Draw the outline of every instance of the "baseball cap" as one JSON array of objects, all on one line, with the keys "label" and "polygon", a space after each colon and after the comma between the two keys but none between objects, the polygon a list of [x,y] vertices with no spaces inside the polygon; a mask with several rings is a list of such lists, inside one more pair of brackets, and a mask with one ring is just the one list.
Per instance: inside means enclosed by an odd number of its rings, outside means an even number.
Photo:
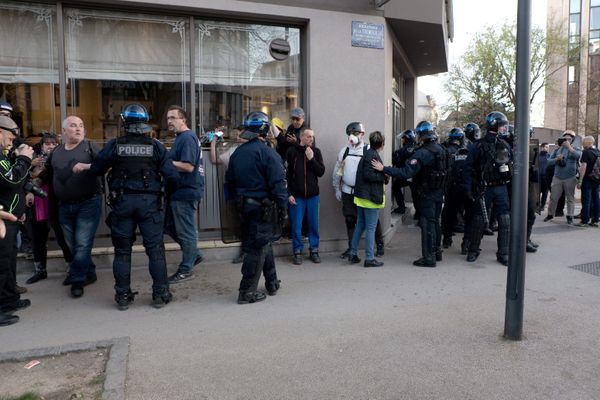
[{"label": "baseball cap", "polygon": [[303,118],[305,115],[305,113],[303,109],[299,107],[291,110],[290,115],[290,117],[295,118]]}]

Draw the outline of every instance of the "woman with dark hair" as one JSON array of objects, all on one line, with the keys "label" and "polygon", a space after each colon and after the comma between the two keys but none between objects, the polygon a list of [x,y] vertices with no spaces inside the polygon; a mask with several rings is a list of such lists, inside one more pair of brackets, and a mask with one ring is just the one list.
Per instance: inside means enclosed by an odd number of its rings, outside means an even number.
[{"label": "woman with dark hair", "polygon": [[351,242],[350,255],[349,259],[351,263],[358,263],[361,261],[357,254],[358,245],[363,232],[365,230],[365,256],[364,267],[382,267],[384,263],[376,260],[373,250],[375,239],[375,232],[379,215],[379,210],[385,206],[384,185],[388,182],[384,173],[376,170],[372,166],[371,161],[376,160],[381,162],[380,153],[383,151],[385,139],[382,133],[378,131],[374,131],[369,136],[370,147],[364,155],[358,165],[354,190],[354,202],[357,206],[358,214],[358,218]]},{"label": "woman with dark hair", "polygon": [[48,197],[39,197],[29,193],[27,195],[27,204],[33,206],[33,220],[31,221],[32,233],[33,251],[35,270],[33,275],[25,283],[31,284],[47,278],[47,243],[50,226],[53,229],[58,243],[62,250],[65,261],[68,265],[72,260],[72,255],[65,241],[61,227],[58,221],[58,202],[53,193],[50,189],[47,184],[41,183],[37,177],[44,170],[46,160],[48,156],[58,144],[57,135],[53,133],[43,132],[41,141],[33,146],[34,152],[34,157],[32,161],[32,176],[34,183],[47,193]]}]

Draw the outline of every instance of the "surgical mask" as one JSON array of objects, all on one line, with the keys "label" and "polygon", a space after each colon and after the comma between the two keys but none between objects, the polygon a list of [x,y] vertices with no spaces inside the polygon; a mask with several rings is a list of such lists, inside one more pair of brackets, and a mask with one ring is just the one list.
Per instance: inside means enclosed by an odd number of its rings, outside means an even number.
[{"label": "surgical mask", "polygon": [[360,140],[359,139],[357,136],[353,135],[349,135],[349,140],[348,138],[349,144],[350,144],[354,146],[358,144]]}]

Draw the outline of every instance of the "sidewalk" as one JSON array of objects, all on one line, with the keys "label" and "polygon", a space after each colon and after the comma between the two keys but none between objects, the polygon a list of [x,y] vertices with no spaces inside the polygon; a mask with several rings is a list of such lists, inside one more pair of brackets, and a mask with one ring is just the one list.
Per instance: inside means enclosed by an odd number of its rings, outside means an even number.
[{"label": "sidewalk", "polygon": [[87,288],[83,299],[72,299],[61,282],[65,274],[55,273],[47,280],[28,286],[33,306],[19,313],[22,322],[0,329],[0,352],[124,337],[131,337],[126,390],[128,399],[510,399],[600,399],[600,278],[568,267],[600,261],[597,245],[600,229],[567,226],[562,217],[545,224],[538,215],[533,238],[542,245],[536,254],[527,254],[524,341],[512,342],[502,340],[507,269],[495,261],[495,237],[484,237],[483,251],[476,263],[466,263],[457,245],[444,252],[444,261],[434,269],[412,267],[411,262],[420,256],[418,228],[401,226],[386,251],[384,268],[367,269],[340,261],[337,253],[322,254],[323,264],[316,265],[307,260],[300,266],[293,266],[288,258],[276,259],[283,287],[276,296],[254,305],[236,305],[240,266],[222,262],[198,265],[195,279],[172,287],[176,300],[160,311],[150,307],[150,280],[146,269],[134,269],[132,280],[133,289],[141,292],[128,311],[118,312],[113,301],[113,279],[110,269],[100,269],[98,282]]}]

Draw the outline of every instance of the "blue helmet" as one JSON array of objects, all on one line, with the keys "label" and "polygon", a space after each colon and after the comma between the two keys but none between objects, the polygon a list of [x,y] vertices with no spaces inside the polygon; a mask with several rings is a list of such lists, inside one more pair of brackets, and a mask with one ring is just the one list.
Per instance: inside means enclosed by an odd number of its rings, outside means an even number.
[{"label": "blue helmet", "polygon": [[493,132],[498,132],[499,127],[507,126],[509,123],[506,115],[500,112],[495,111],[490,113],[486,116],[486,120],[487,130]]},{"label": "blue helmet", "polygon": [[475,123],[469,122],[471,123],[467,123],[464,127],[464,131],[465,135],[470,141],[474,142],[474,141],[479,139],[481,135],[481,131],[479,126]]},{"label": "blue helmet", "polygon": [[408,129],[401,133],[400,137],[410,143],[415,142],[416,140],[416,135],[414,131],[410,129]]},{"label": "blue helmet", "polygon": [[121,118],[123,122],[124,130],[126,133],[139,134],[143,134],[147,133],[151,131],[151,127],[147,123],[149,119],[148,113],[144,106],[140,104],[136,103],[132,103],[125,106],[121,114]]},{"label": "blue helmet", "polygon": [[416,133],[420,140],[425,141],[435,141],[438,137],[434,127],[430,122],[426,121],[422,121],[417,124],[415,129]]},{"label": "blue helmet", "polygon": [[466,136],[465,135],[462,129],[458,127],[454,127],[450,132],[448,136],[448,138],[453,139],[462,139]]},{"label": "blue helmet", "polygon": [[270,124],[269,117],[263,112],[259,111],[249,112],[244,121],[244,125],[245,131],[239,136],[245,139],[250,140],[255,138],[259,136],[266,137],[270,129]]}]

